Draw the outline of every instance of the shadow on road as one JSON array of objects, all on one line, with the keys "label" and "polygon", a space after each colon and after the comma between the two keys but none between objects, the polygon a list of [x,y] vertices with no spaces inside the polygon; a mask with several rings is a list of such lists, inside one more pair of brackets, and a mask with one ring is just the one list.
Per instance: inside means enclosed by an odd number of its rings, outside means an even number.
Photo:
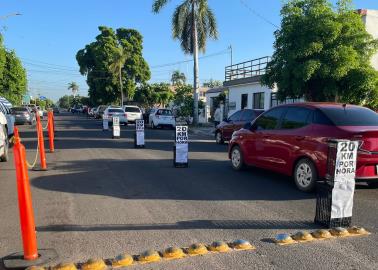
[{"label": "shadow on road", "polygon": [[191,160],[189,168],[183,169],[174,168],[171,159],[151,160],[139,160],[133,159],[121,160],[97,159],[86,161],[77,161],[56,165],[55,169],[70,173],[45,176],[34,179],[31,183],[35,187],[42,189],[69,193],[101,195],[126,199],[194,200],[217,200],[221,201],[234,200],[265,200],[272,201],[313,199],[315,194],[307,194],[297,190],[291,178],[255,168],[240,172],[233,171],[230,167],[228,161],[206,160]]},{"label": "shadow on road", "polygon": [[298,221],[292,220],[288,221],[272,220],[190,220],[188,221],[182,221],[174,223],[139,224],[108,224],[86,225],[63,224],[58,225],[39,226],[35,229],[39,232],[87,232],[110,231],[137,231],[160,230],[177,230],[200,229],[230,229],[234,230],[243,229],[299,229],[312,228],[316,227],[313,222],[305,221]]}]

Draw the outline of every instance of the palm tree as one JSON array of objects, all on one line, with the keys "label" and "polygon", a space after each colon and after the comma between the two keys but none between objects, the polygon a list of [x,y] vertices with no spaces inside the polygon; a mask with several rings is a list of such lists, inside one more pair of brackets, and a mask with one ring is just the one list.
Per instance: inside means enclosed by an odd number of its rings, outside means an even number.
[{"label": "palm tree", "polygon": [[79,89],[79,87],[76,82],[72,82],[68,84],[68,89],[72,91],[72,95],[74,96],[74,99]]},{"label": "palm tree", "polygon": [[113,72],[114,74],[118,74],[119,80],[120,89],[121,97],[121,108],[124,104],[123,103],[123,87],[122,74],[122,70],[124,66],[127,59],[127,55],[126,52],[122,46],[118,46],[113,55],[112,64],[109,66],[112,73]]},{"label": "palm tree", "polygon": [[176,86],[185,84],[186,82],[186,78],[185,74],[179,71],[180,70],[175,70],[172,74],[171,79],[172,85]]},{"label": "palm tree", "polygon": [[[205,52],[206,46],[207,38],[217,39],[218,35],[216,20],[212,10],[209,8],[207,0],[184,0],[181,4],[177,6],[174,12],[172,20],[172,26],[173,38],[181,41],[181,47],[185,53],[193,55],[194,61],[194,85],[193,94],[194,100],[193,123],[198,124],[198,90],[199,86],[198,69],[199,69],[198,62],[198,51]],[[159,13],[163,7],[171,0],[154,0],[152,8],[154,13]]]}]

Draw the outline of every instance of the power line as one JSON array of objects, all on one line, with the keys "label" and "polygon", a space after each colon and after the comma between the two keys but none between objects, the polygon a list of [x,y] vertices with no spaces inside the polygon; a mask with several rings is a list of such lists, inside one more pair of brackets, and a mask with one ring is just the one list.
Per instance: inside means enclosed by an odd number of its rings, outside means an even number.
[{"label": "power line", "polygon": [[262,15],[255,10],[250,7],[244,0],[239,0],[242,5],[250,12],[258,17],[267,23],[273,26],[278,29],[280,28],[280,27]]}]

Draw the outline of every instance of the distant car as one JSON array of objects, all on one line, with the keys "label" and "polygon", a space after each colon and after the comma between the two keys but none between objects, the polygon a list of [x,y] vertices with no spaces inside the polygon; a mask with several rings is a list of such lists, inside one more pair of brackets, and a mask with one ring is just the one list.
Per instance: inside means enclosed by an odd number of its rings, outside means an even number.
[{"label": "distant car", "polygon": [[59,107],[55,106],[51,109],[53,109],[53,113],[58,114],[60,113],[60,111]]},{"label": "distant car", "polygon": [[138,106],[126,105],[124,107],[125,112],[127,116],[128,123],[133,122],[131,123],[135,123],[136,120],[140,120],[143,119],[142,111],[141,110]]},{"label": "distant car", "polygon": [[25,124],[27,123],[31,125],[35,122],[35,114],[27,107],[14,107],[12,108],[11,109],[12,115],[14,115],[16,124]]},{"label": "distant car", "polygon": [[112,117],[119,117],[120,124],[127,124],[128,122],[128,120],[125,112],[121,107],[117,107],[109,106],[104,112],[103,114],[103,118],[108,119],[109,123],[112,123]]},{"label": "distant car", "polygon": [[172,111],[168,109],[155,109],[157,110],[153,110],[149,117],[149,122],[152,129],[160,127],[166,127],[175,128],[176,123]]},{"label": "distant car", "polygon": [[254,121],[233,134],[229,146],[229,156],[233,169],[238,170],[245,165],[251,165],[275,171],[286,175],[293,176],[295,184],[301,191],[311,191],[315,186],[316,180],[326,178],[327,169],[328,143],[329,139],[346,139],[359,141],[356,174],[356,181],[365,182],[372,186],[377,186],[378,182],[378,115],[369,109],[360,106],[331,103],[298,103],[294,104],[277,106],[262,114]]},{"label": "distant car", "polygon": [[151,109],[147,109],[143,115],[143,118],[145,122],[145,124],[149,124],[150,122],[150,115],[151,115],[157,110],[154,108],[149,108]]},{"label": "distant car", "polygon": [[217,126],[215,130],[215,137],[216,143],[221,144],[222,144],[226,141],[230,140],[233,132],[242,128],[246,123],[251,122],[263,112],[263,110],[262,110],[243,109],[236,112],[229,117],[223,121],[218,125]]},{"label": "distant car", "polygon": [[108,105],[100,105],[95,112],[95,118],[98,119],[102,119],[102,117],[104,113],[105,110],[107,109]]},{"label": "distant car", "polygon": [[88,115],[92,117],[96,116],[95,115],[95,114],[97,107],[94,107],[90,109]]}]

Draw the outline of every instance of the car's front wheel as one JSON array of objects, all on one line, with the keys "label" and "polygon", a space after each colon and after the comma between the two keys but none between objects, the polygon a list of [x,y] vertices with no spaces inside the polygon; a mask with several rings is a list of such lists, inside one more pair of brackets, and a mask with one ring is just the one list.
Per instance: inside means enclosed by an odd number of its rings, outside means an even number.
[{"label": "car's front wheel", "polygon": [[215,135],[215,139],[217,144],[224,144],[224,139],[222,135],[221,131],[217,131]]},{"label": "car's front wheel", "polygon": [[306,192],[310,192],[314,189],[316,181],[317,181],[317,172],[315,166],[312,161],[306,158],[303,158],[298,161],[295,167],[294,172],[294,180],[296,185],[299,190]]},{"label": "car's front wheel", "polygon": [[243,156],[241,150],[239,146],[234,146],[231,151],[231,164],[233,169],[238,171],[243,169],[245,166]]}]

